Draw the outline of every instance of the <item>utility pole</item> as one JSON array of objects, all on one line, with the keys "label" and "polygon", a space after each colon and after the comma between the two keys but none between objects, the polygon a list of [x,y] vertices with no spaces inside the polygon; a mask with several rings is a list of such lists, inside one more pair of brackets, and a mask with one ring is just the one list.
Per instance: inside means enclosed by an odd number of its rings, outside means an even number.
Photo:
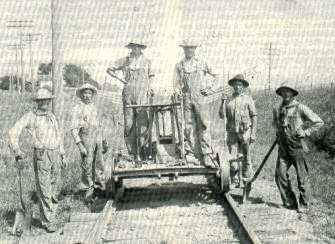
[{"label": "utility pole", "polygon": [[7,21],[7,27],[10,28],[14,28],[19,29],[20,47],[21,52],[20,56],[21,72],[21,93],[24,93],[25,91],[25,83],[24,70],[23,53],[23,49],[22,36],[21,36],[23,27],[24,28],[32,28],[33,26],[33,21],[29,20],[10,20],[12,21]]},{"label": "utility pole", "polygon": [[276,56],[279,55],[279,51],[280,51],[279,49],[275,49],[272,47],[272,43],[269,44],[269,49],[264,50],[268,53],[264,53],[267,55],[268,55],[268,63],[269,61],[268,70],[268,88],[270,92],[271,86],[271,79],[272,63],[272,56]]},{"label": "utility pole", "polygon": [[27,34],[22,34],[21,37],[26,37],[28,38],[22,41],[28,42],[29,47],[30,59],[30,79],[32,86],[33,93],[35,91],[36,85],[35,81],[34,81],[33,60],[32,43],[32,42],[37,41],[38,41],[38,38],[33,38],[34,36],[38,36],[41,34],[39,33],[25,33]]},{"label": "utility pole", "polygon": [[61,55],[60,48],[60,36],[59,38],[60,31],[59,12],[60,4],[56,2],[58,1],[56,0],[51,0],[51,16],[52,38],[52,93],[54,97],[53,99],[52,106],[52,110],[54,114],[58,117],[59,117],[60,113],[59,103],[62,89],[62,84],[61,69],[60,71],[61,66],[60,53]]}]

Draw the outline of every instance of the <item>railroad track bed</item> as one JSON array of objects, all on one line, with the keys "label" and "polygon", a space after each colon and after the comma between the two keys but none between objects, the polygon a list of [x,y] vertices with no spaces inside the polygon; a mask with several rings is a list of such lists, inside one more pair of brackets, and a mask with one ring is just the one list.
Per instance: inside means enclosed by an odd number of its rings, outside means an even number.
[{"label": "railroad track bed", "polygon": [[280,208],[280,197],[274,185],[267,181],[256,181],[253,186],[248,203],[241,204],[242,194],[242,189],[231,190],[227,197],[229,201],[221,194],[209,185],[205,177],[194,176],[185,178],[185,183],[179,178],[177,183],[161,180],[151,184],[147,184],[134,180],[129,180],[125,183],[126,189],[118,201],[108,200],[102,212],[98,213],[80,213],[74,214],[60,232],[21,240],[23,243],[332,243],[313,236],[313,226],[303,216],[292,210]]},{"label": "railroad track bed", "polygon": [[107,230],[102,237],[102,240],[107,243],[195,243],[239,243],[238,236],[232,227],[223,207],[220,201],[213,190],[202,177],[187,177],[199,180],[194,184],[180,182],[177,184],[166,182],[158,187],[154,184],[142,188],[135,184],[137,187],[126,190],[120,202],[116,204],[117,211],[114,220],[110,220]]}]

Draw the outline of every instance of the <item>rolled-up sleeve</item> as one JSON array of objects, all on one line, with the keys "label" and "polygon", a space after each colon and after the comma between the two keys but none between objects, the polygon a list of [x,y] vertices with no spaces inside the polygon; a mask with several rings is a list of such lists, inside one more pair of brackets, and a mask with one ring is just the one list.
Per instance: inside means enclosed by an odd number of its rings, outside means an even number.
[{"label": "rolled-up sleeve", "polygon": [[71,133],[73,138],[75,142],[75,143],[79,143],[81,140],[80,136],[79,135],[79,130],[82,126],[81,110],[79,106],[78,105],[74,107],[72,115],[71,126]]},{"label": "rolled-up sleeve", "polygon": [[19,145],[19,141],[20,135],[23,129],[25,128],[29,128],[30,123],[32,119],[33,113],[29,112],[20,118],[15,124],[9,131],[9,144],[15,154],[17,154],[21,152]]},{"label": "rolled-up sleeve", "polygon": [[155,76],[155,74],[152,68],[152,63],[149,59],[148,61],[148,77],[151,78]]},{"label": "rolled-up sleeve", "polygon": [[117,60],[112,64],[112,69],[119,70],[123,69],[124,65],[125,67],[126,58],[122,58]]},{"label": "rolled-up sleeve", "polygon": [[59,126],[58,120],[57,123],[57,130],[58,134],[59,146],[59,150],[61,155],[64,155],[65,154],[64,143],[64,133],[63,129]]},{"label": "rolled-up sleeve", "polygon": [[301,114],[303,118],[304,119],[311,122],[312,124],[310,127],[305,130],[306,135],[309,136],[314,132],[318,130],[324,125],[324,121],[315,113],[308,107],[302,104],[300,104],[299,107]]},{"label": "rolled-up sleeve", "polygon": [[248,105],[249,111],[249,113],[250,117],[257,116],[257,112],[254,101],[253,101],[252,97],[249,97]]},{"label": "rolled-up sleeve", "polygon": [[179,63],[177,64],[176,65],[174,70],[173,83],[173,87],[175,92],[180,92],[182,89],[182,84],[181,80],[182,78],[180,73],[181,69],[180,67],[180,63]]}]

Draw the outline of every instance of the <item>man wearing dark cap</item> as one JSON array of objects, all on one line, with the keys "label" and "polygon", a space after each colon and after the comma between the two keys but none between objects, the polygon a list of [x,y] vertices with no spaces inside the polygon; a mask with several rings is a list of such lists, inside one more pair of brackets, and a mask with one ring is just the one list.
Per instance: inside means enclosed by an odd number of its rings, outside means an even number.
[{"label": "man wearing dark cap", "polygon": [[[293,88],[288,84],[284,82],[276,91],[277,94],[282,97],[282,103],[273,109],[274,121],[274,126],[276,127],[279,147],[275,178],[279,189],[284,206],[289,209],[298,209],[298,212],[303,213],[307,212],[308,205],[309,191],[306,186],[307,183],[308,169],[305,159],[305,154],[309,151],[303,138],[310,136],[312,132],[316,131],[322,127],[324,123],[322,119],[306,106],[298,102],[295,98],[298,94],[298,91]],[[294,193],[292,190],[287,171],[293,165],[296,171],[298,182],[298,186],[300,194],[299,207]],[[307,128],[304,126],[306,121],[309,121],[311,125]]]},{"label": "man wearing dark cap", "polygon": [[242,163],[242,176],[246,181],[252,177],[252,169],[250,151],[248,146],[256,140],[257,120],[257,114],[254,102],[251,96],[244,93],[244,89],[249,86],[249,82],[244,79],[243,75],[239,74],[228,81],[229,85],[233,87],[234,91],[231,97],[228,98],[225,105],[226,98],[223,96],[220,112],[220,116],[222,119],[226,115],[227,146],[230,154],[232,187],[236,186],[240,184],[238,174],[239,167],[238,162],[240,152],[243,156]]},{"label": "man wearing dark cap", "polygon": [[135,157],[136,160],[145,159],[146,153],[146,142],[148,141],[149,131],[149,115],[146,110],[146,108],[126,108],[127,105],[135,105],[148,104],[152,101],[153,91],[151,87],[154,75],[151,68],[151,61],[143,55],[142,51],[147,46],[138,41],[133,41],[124,47],[131,49],[130,54],[124,58],[117,60],[112,68],[113,71],[121,70],[127,83],[124,87],[122,95],[123,99],[124,113],[124,135],[125,141],[129,154]]},{"label": "man wearing dark cap", "polygon": [[[216,77],[205,62],[195,57],[195,50],[200,45],[190,40],[185,40],[180,45],[183,49],[185,56],[175,67],[174,86],[177,93],[182,94],[182,97],[184,105],[185,135],[186,142],[185,147],[186,155],[186,160],[195,164],[198,164],[198,160],[199,158],[206,167],[214,167],[213,156],[213,151],[210,144],[211,140],[210,131],[210,118],[208,114],[208,108],[204,102],[205,98],[211,88],[208,85],[205,80],[205,75],[210,75]],[[199,150],[195,143],[199,142]]]}]

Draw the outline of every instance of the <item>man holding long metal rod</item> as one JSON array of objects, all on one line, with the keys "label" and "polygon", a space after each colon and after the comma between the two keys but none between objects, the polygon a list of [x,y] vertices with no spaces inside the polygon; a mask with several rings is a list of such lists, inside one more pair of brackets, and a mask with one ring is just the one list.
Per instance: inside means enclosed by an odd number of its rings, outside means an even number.
[{"label": "man holding long metal rod", "polygon": [[[175,68],[174,85],[177,93],[181,94],[184,108],[184,115],[182,119],[185,119],[185,138],[186,142],[185,147],[186,161],[199,165],[199,158],[206,167],[215,167],[213,159],[213,151],[210,144],[211,140],[210,133],[210,119],[207,113],[208,109],[205,104],[204,100],[211,88],[206,84],[205,77],[206,75],[210,75],[216,77],[205,62],[195,57],[195,50],[199,45],[196,43],[189,40],[185,40],[179,46],[183,48],[185,58],[178,63]],[[197,148],[197,142],[199,145]]]},{"label": "man holding long metal rod", "polygon": [[56,213],[58,205],[58,197],[61,187],[61,168],[66,166],[65,154],[63,144],[63,136],[60,130],[58,123],[54,114],[50,112],[50,102],[53,97],[49,88],[40,88],[33,100],[36,102],[37,107],[35,111],[31,111],[26,114],[19,120],[15,124],[9,131],[9,137],[10,145],[15,155],[17,166],[19,170],[23,169],[25,163],[24,154],[20,149],[19,142],[20,135],[23,129],[27,129],[32,137],[34,160],[33,158],[36,185],[42,225],[48,232],[52,232],[56,231],[57,227],[55,223]]},{"label": "man holding long metal rod", "polygon": [[146,145],[148,141],[150,122],[150,115],[147,111],[147,108],[127,108],[128,105],[133,105],[150,104],[153,96],[153,91],[151,88],[151,84],[153,81],[154,74],[151,68],[151,61],[143,55],[142,51],[147,46],[138,41],[134,41],[127,44],[125,47],[131,49],[130,54],[126,57],[116,61],[113,67],[107,70],[108,74],[120,70],[123,72],[125,84],[122,94],[124,111],[124,135],[125,141],[129,154],[135,157],[134,159],[138,161],[146,159],[148,149]]},{"label": "man holding long metal rod", "polygon": [[[307,212],[309,196],[309,191],[306,185],[307,183],[308,169],[305,158],[305,155],[308,151],[306,143],[304,139],[309,136],[314,132],[321,128],[324,124],[323,120],[308,107],[298,102],[295,98],[298,94],[298,91],[285,82],[276,91],[277,94],[282,97],[282,103],[273,109],[274,121],[274,125],[276,128],[279,147],[275,178],[280,192],[284,207],[291,209],[298,209],[298,212],[303,213]],[[292,190],[290,181],[287,173],[292,164],[296,170],[300,195],[299,200],[299,207],[298,207],[295,195]],[[310,126],[306,127],[305,124],[306,121],[310,122]]]}]

